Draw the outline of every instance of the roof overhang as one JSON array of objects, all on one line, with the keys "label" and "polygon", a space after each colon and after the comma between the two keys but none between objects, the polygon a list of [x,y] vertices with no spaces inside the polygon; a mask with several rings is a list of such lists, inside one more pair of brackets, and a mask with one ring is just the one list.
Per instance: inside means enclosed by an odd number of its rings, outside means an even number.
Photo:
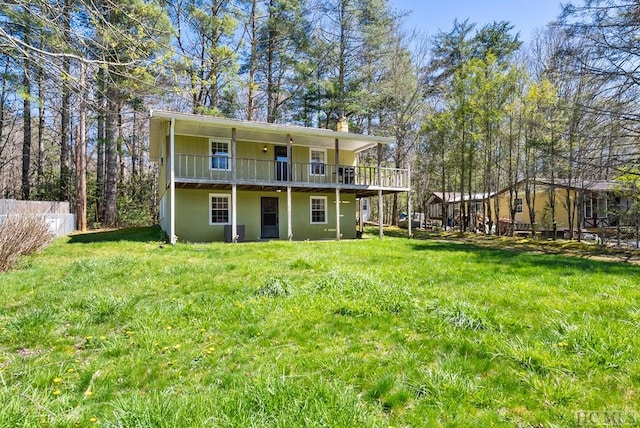
[{"label": "roof overhang", "polygon": [[465,194],[461,194],[457,192],[445,192],[444,194],[441,192],[433,192],[427,202],[427,204],[440,203],[455,203],[471,201],[471,202],[478,201],[482,201],[490,198],[495,196],[496,192],[484,193],[472,193],[471,195]]},{"label": "roof overhang", "polygon": [[[574,179],[571,182],[565,179],[557,179],[553,181],[546,178],[536,178],[529,181],[543,187],[554,187],[558,189],[562,188],[577,191],[604,192],[611,192],[621,187],[621,184],[615,181],[609,180],[584,180]],[[523,179],[510,186],[505,188],[497,193],[502,194],[508,192],[510,188],[520,187],[526,183],[527,179]]]},{"label": "roof overhang", "polygon": [[394,138],[339,132],[325,129],[229,119],[199,115],[158,110],[150,110],[150,156],[156,159],[159,155],[158,144],[164,136],[168,135],[168,123],[175,118],[175,134],[212,138],[221,138],[230,139],[232,127],[236,130],[236,140],[241,141],[256,142],[262,144],[275,144],[286,145],[290,137],[294,146],[302,146],[324,148],[334,148],[337,139],[341,150],[360,152],[381,144],[386,145],[396,142]]}]

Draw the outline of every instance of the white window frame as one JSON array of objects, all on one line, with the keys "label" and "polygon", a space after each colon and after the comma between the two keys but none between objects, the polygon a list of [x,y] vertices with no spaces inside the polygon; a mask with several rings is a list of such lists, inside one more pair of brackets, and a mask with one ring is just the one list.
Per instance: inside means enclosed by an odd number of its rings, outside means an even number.
[{"label": "white window frame", "polygon": [[522,213],[523,211],[523,198],[515,198],[514,202],[515,208],[516,213]]},{"label": "white window frame", "polygon": [[[209,212],[208,210],[209,225],[213,226],[222,225],[228,225],[232,223],[230,223],[231,215],[231,194],[224,194],[210,193],[209,196]],[[227,222],[214,222],[212,217],[213,205],[213,200],[214,196],[216,198],[225,198],[227,201]]]},{"label": "white window frame", "polygon": [[[592,219],[593,217],[593,199],[590,195],[589,197],[585,198],[584,207],[584,218],[587,219]],[[587,210],[589,210],[589,215],[587,215]]]},{"label": "white window frame", "polygon": [[[327,197],[325,196],[310,196],[310,224],[327,224],[328,222],[328,206]],[[324,221],[320,222],[316,221],[313,220],[313,215],[314,211],[313,206],[313,201],[316,200],[322,200],[324,204]]]},{"label": "white window frame", "polygon": [[[210,170],[221,171],[231,171],[231,141],[227,139],[215,138],[210,138],[209,141],[209,159],[210,157],[209,168]],[[227,168],[221,168],[213,167],[212,162],[214,156],[223,157],[225,155],[215,153],[215,155],[213,151],[214,144],[222,144],[226,145],[227,151],[226,150],[227,160]],[[219,153],[225,153],[224,151]]]},{"label": "white window frame", "polygon": [[[327,158],[327,150],[323,148],[314,148],[310,147],[309,150],[309,172],[310,176],[326,176]],[[313,152],[318,152],[323,153],[323,157],[324,161],[321,163],[313,160]],[[322,173],[315,173],[313,168],[317,165],[322,165],[321,170],[322,168]]]},{"label": "white window frame", "polygon": [[597,195],[596,202],[596,214],[597,218],[608,218],[608,198],[606,194],[601,193]]}]

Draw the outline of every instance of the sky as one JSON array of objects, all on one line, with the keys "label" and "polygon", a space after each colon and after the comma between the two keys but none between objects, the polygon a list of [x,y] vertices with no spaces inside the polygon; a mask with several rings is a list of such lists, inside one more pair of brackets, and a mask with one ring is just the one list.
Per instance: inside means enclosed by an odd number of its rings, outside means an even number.
[{"label": "sky", "polygon": [[[560,12],[560,0],[388,0],[391,7],[399,11],[411,12],[406,19],[406,24],[408,29],[414,28],[427,35],[435,35],[440,29],[448,33],[453,27],[453,22],[456,17],[460,22],[468,18],[470,23],[477,23],[477,28],[494,21],[509,21],[515,25],[514,31],[519,32],[521,41],[527,42],[533,39],[535,29],[542,28],[549,22],[557,18]],[[562,0],[564,4],[569,0]]]}]

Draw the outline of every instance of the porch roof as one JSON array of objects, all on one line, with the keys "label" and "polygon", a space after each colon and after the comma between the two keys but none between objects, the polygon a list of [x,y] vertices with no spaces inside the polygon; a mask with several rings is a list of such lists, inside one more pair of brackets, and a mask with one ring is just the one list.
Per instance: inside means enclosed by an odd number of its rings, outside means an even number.
[{"label": "porch roof", "polygon": [[335,139],[338,139],[340,148],[348,151],[359,152],[374,147],[379,143],[387,145],[395,142],[394,138],[339,132],[326,129],[277,124],[229,119],[159,110],[150,110],[150,157],[156,160],[159,156],[159,142],[163,136],[168,134],[167,124],[173,117],[176,121],[175,134],[231,139],[231,129],[235,127],[237,140],[271,144],[287,144],[287,136],[291,137],[293,145],[324,148],[335,148]]}]

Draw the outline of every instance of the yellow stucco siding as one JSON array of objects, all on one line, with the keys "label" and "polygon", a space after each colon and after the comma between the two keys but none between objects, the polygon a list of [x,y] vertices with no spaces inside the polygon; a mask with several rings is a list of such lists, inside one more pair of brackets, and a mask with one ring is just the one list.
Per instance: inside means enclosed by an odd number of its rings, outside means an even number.
[{"label": "yellow stucco siding", "polygon": [[[231,191],[225,191],[201,189],[176,189],[176,234],[181,241],[199,242],[224,240],[224,225],[210,225],[210,207],[209,202],[211,194],[230,195]],[[335,192],[328,193],[292,193],[292,228],[294,240],[317,239],[336,239],[336,223]],[[245,226],[245,240],[259,240],[261,236],[261,197],[278,197],[279,233],[279,239],[287,239],[287,192],[260,192],[238,191],[237,210],[237,224]],[[340,207],[341,229],[342,237],[348,239],[356,238],[356,200],[353,194],[342,194]],[[327,200],[327,224],[311,224],[310,214],[311,196],[324,196]]]},{"label": "yellow stucco siding", "polygon": [[[553,229],[553,218],[551,214],[551,197],[549,185],[538,185],[535,194],[535,218],[538,229]],[[555,189],[555,213],[556,229],[563,229],[568,228],[569,224],[567,204],[566,198],[567,192],[566,188],[559,187]],[[519,188],[517,197],[522,199],[522,212],[516,213],[515,218],[516,222],[531,224],[530,212],[525,193],[524,187]],[[504,218],[510,218],[509,200],[510,196],[508,191],[504,191],[499,196],[500,212],[500,216]],[[575,196],[575,191],[569,188],[570,199],[570,203],[573,203]],[[574,214],[574,225],[577,221],[578,215]]]}]

